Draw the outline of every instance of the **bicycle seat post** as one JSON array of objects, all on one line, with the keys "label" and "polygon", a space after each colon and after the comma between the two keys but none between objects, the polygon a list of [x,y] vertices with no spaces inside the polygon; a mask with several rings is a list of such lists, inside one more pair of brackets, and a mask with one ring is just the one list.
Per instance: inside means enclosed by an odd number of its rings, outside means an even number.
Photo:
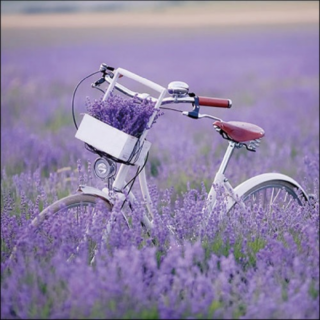
[{"label": "bicycle seat post", "polygon": [[226,151],[222,161],[218,170],[216,176],[219,176],[224,175],[225,172],[230,159],[236,146],[236,143],[232,141],[229,141],[228,147]]}]

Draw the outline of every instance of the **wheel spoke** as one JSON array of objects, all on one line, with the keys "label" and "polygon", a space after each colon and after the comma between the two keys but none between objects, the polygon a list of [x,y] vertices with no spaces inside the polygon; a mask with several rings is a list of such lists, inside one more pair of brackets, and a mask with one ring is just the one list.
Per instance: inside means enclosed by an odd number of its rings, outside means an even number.
[{"label": "wheel spoke", "polygon": [[[70,261],[79,253],[86,248],[88,255],[88,262],[93,262],[99,245],[98,243],[103,233],[98,230],[107,227],[99,221],[105,221],[105,216],[104,209],[111,213],[113,207],[108,203],[103,201],[98,197],[91,195],[76,194],[65,198],[56,202],[44,210],[41,214],[47,218],[35,228],[36,235],[43,244],[42,247],[46,249],[45,253],[49,254],[63,246],[63,252],[67,255],[65,260]],[[97,230],[94,232],[91,230]]]},{"label": "wheel spoke", "polygon": [[249,190],[243,195],[243,202],[245,206],[249,212],[257,212],[257,208],[261,208],[265,217],[266,221],[269,221],[270,226],[274,226],[274,228],[278,228],[280,222],[286,225],[290,219],[289,215],[285,217],[283,216],[279,217],[275,216],[280,212],[287,212],[291,205],[296,201],[298,205],[302,205],[298,195],[298,191],[296,187],[289,182],[284,180],[273,180],[269,181],[263,182],[253,187]]},{"label": "wheel spoke", "polygon": [[[275,199],[272,199],[271,205],[274,204],[279,195],[282,190],[280,187],[275,197],[273,198]],[[274,188],[273,189],[274,191]]]}]

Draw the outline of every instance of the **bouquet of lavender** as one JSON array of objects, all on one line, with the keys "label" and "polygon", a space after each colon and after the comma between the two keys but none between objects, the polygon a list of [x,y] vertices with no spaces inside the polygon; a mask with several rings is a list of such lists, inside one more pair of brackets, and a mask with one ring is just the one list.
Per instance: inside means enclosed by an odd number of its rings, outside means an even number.
[{"label": "bouquet of lavender", "polygon": [[125,98],[111,93],[109,97],[104,102],[102,99],[91,102],[89,97],[87,97],[86,107],[87,107],[88,114],[101,121],[128,134],[139,138],[144,130],[145,129],[150,129],[160,115],[161,115],[158,111],[150,127],[146,127],[150,118],[155,109],[154,110],[155,103],[147,98],[142,101],[136,97],[130,98]]}]

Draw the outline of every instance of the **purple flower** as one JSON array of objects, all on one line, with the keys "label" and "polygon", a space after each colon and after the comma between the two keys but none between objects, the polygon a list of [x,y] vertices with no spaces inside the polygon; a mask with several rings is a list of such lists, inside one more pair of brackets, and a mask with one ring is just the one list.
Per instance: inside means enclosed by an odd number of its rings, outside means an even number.
[{"label": "purple flower", "polygon": [[[137,97],[129,98],[124,98],[118,95],[111,93],[107,100],[103,101],[102,98],[100,100],[96,100],[92,103],[89,97],[87,97],[86,107],[87,107],[88,114],[103,122],[108,124],[126,133],[139,138],[145,129],[149,130],[161,114],[159,111],[154,109],[155,103],[147,98],[141,101]],[[147,126],[150,118],[156,111],[156,115],[150,127]]]}]

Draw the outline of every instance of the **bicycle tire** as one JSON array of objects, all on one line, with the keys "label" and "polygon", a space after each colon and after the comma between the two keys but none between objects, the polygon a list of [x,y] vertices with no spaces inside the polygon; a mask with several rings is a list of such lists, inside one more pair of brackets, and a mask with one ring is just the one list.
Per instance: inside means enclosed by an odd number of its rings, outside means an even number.
[{"label": "bicycle tire", "polygon": [[273,180],[269,181],[266,181],[259,184],[258,184],[244,193],[243,198],[245,202],[252,196],[258,192],[262,190],[273,189],[278,189],[284,191],[284,189],[286,193],[291,196],[293,200],[297,201],[298,205],[303,205],[303,201],[308,201],[308,199],[302,190],[301,190],[293,184],[287,181],[283,180]]},{"label": "bicycle tire", "polygon": [[[304,191],[294,184],[286,180],[276,179],[278,180],[272,180],[261,182],[245,191],[241,196],[243,202],[246,210],[251,212],[257,219],[257,214],[261,214],[263,215],[262,219],[267,222],[272,231],[275,232],[281,229],[281,226],[287,225],[291,225],[291,219],[294,220],[293,212],[296,212],[296,206],[303,206],[308,202],[308,198]],[[229,211],[229,215],[234,210],[238,203],[235,203]]]},{"label": "bicycle tire", "polygon": [[[93,262],[96,252],[102,237],[107,234],[106,230],[108,222],[112,219],[112,211],[113,205],[105,199],[96,195],[77,193],[66,197],[59,200],[47,207],[35,218],[31,222],[32,231],[36,238],[35,242],[40,240],[42,245],[37,245],[37,251],[42,246],[48,252],[53,251],[63,245],[66,253],[66,259],[68,260],[75,256],[80,247],[85,248],[88,255],[88,261]],[[15,253],[19,246],[19,241],[11,255]]]},{"label": "bicycle tire", "polygon": [[104,199],[96,195],[77,193],[78,194],[73,194],[58,200],[44,209],[39,215],[39,216],[34,219],[31,224],[35,227],[42,223],[44,219],[47,219],[48,215],[57,213],[68,208],[77,207],[80,203],[88,205],[90,204],[95,206],[99,202],[104,203],[107,209],[112,210],[112,204]]}]

